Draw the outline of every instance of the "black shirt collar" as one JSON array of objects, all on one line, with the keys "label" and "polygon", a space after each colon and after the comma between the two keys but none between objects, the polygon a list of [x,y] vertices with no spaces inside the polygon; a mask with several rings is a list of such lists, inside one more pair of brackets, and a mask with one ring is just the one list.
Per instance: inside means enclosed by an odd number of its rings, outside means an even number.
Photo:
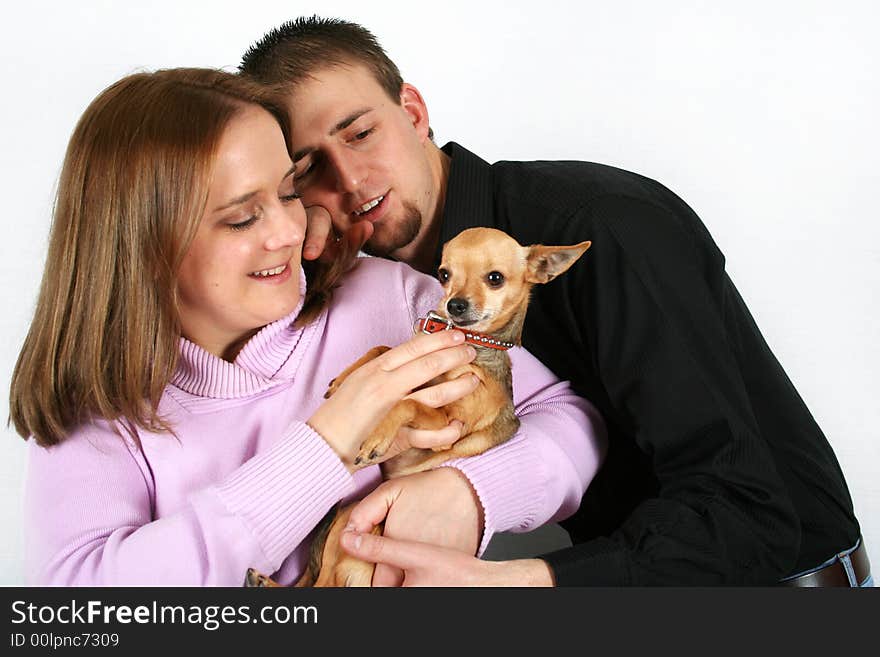
[{"label": "black shirt collar", "polygon": [[450,142],[441,149],[452,159],[447,184],[439,239],[435,256],[435,266],[439,266],[443,245],[462,231],[474,227],[495,227],[494,217],[493,186],[491,165],[471,152],[454,142]]}]

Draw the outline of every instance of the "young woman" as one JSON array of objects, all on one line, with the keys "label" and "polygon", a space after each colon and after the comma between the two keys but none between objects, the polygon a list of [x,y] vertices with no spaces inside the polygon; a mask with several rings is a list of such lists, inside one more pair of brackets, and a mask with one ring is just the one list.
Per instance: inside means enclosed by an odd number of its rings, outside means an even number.
[{"label": "young woman", "polygon": [[[335,503],[365,495],[382,479],[377,465],[357,469],[353,458],[370,429],[395,402],[408,395],[437,406],[467,394],[476,383],[469,378],[413,392],[436,375],[470,360],[474,351],[451,332],[412,338],[412,323],[440,298],[438,284],[400,264],[366,258],[341,279],[342,265],[301,267],[305,212],[297,196],[286,142],[287,116],[263,90],[232,74],[202,69],[177,69],[128,76],[101,93],[86,110],[71,139],[60,179],[47,260],[35,315],[13,376],[10,418],[23,438],[32,437],[26,488],[26,569],[30,583],[76,585],[240,585],[249,566],[289,584],[301,573],[311,530]],[[510,442],[480,456],[449,463],[443,474],[466,482],[484,547],[494,531],[531,528],[574,512],[600,461],[602,424],[594,410],[521,349],[514,352],[514,392],[523,428]],[[328,382],[373,345],[402,343],[351,376],[331,399],[322,399]],[[459,434],[457,425],[431,434],[401,433],[399,446],[447,444]],[[452,522],[459,510],[447,510],[439,499],[424,511]]]}]

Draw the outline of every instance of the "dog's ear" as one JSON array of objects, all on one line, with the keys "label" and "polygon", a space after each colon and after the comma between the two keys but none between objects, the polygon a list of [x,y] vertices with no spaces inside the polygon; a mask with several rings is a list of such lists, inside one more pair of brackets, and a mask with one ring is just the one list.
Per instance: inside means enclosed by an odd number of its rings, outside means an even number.
[{"label": "dog's ear", "polygon": [[534,245],[528,248],[526,281],[531,283],[540,284],[547,283],[566,271],[591,245],[591,241],[585,241],[578,244],[569,246],[554,246]]}]

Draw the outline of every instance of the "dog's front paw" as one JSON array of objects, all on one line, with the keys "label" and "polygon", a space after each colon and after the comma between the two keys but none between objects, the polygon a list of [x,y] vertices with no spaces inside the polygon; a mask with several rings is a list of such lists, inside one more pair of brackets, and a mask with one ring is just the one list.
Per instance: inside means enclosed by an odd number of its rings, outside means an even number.
[{"label": "dog's front paw", "polygon": [[340,386],[342,382],[342,377],[337,377],[330,381],[327,389],[324,394],[324,398],[328,399],[337,391]]},{"label": "dog's front paw", "polygon": [[261,574],[253,568],[248,568],[243,586],[244,587],[279,587],[282,586],[270,578]]},{"label": "dog's front paw", "polygon": [[371,349],[357,361],[347,368],[330,382],[327,390],[324,395],[325,400],[330,398],[338,389],[350,374],[363,365],[390,350],[390,347],[384,345],[375,347]]},{"label": "dog's front paw", "polygon": [[385,454],[394,442],[394,436],[386,437],[375,431],[361,446],[357,455],[354,461],[354,465],[370,465]]}]

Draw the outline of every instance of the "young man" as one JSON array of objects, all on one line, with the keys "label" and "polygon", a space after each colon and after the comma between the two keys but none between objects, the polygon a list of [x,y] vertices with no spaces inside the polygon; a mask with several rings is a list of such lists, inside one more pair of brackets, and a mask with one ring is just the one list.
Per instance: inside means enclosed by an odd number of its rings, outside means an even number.
[{"label": "young man", "polygon": [[[575,546],[536,559],[494,565],[445,547],[467,549],[474,537],[459,541],[436,529],[429,538],[417,526],[419,502],[431,503],[429,491],[403,480],[389,482],[363,502],[344,544],[356,554],[403,568],[407,584],[542,583],[585,585],[739,584],[766,585],[786,579],[797,585],[859,585],[869,581],[868,561],[846,483],[832,449],[763,339],[724,268],[724,258],[694,211],[661,184],[632,173],[592,163],[502,162],[490,165],[454,142],[440,149],[432,142],[426,105],[415,87],[403,82],[397,69],[367,30],[344,21],[309,18],[288,23],[267,35],[244,56],[241,71],[267,83],[283,85],[289,96],[297,187],[307,204],[326,208],[338,234],[364,240],[367,253],[401,260],[424,272],[435,272],[443,243],[465,228],[490,225],[510,233],[522,244],[570,244],[591,239],[593,248],[561,279],[535,289],[523,336],[524,345],[603,412],[609,431],[609,455],[574,516],[563,523]],[[359,533],[388,514],[386,536],[411,540],[374,537]],[[315,226],[310,237],[311,258],[321,251],[328,227]],[[388,570],[376,574],[395,582]]]}]

